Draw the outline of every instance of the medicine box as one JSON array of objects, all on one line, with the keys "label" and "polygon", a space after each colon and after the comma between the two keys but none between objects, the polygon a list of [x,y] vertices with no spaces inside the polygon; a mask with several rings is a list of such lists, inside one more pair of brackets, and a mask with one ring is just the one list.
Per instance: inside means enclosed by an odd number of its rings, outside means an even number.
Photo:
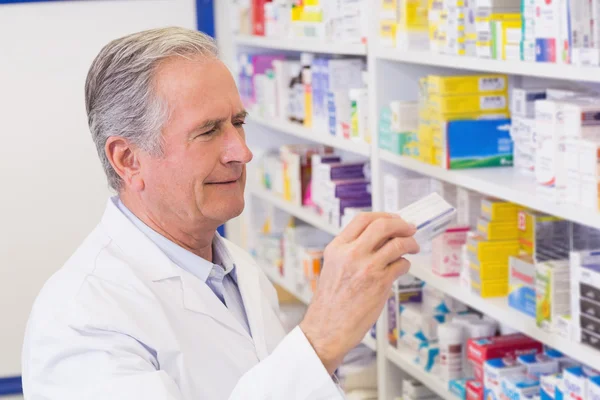
[{"label": "medicine box", "polygon": [[467,357],[473,365],[476,379],[483,382],[483,368],[484,362],[491,359],[507,357],[510,358],[515,358],[519,355],[532,353],[537,354],[543,352],[543,345],[540,343],[520,333],[509,335],[475,339],[469,339],[467,343]]},{"label": "medicine box", "polygon": [[535,278],[536,270],[532,255],[519,255],[509,257],[509,286],[508,303],[510,307],[520,311],[531,317],[535,318],[536,314],[536,295]]},{"label": "medicine box", "polygon": [[519,206],[513,203],[502,200],[490,198],[484,198],[481,202],[481,216],[491,221],[516,221],[519,209]]},{"label": "medicine box", "polygon": [[517,374],[515,375],[508,375],[502,378],[501,383],[502,399],[520,400],[532,399],[540,394],[540,384],[539,379],[530,376],[526,374]]},{"label": "medicine box", "polygon": [[449,391],[458,399],[462,399],[462,400],[466,399],[467,393],[467,379],[459,379],[455,380],[451,380],[449,383]]},{"label": "medicine box", "polygon": [[581,341],[582,343],[590,346],[597,350],[600,350],[600,335],[598,335],[589,331],[582,329],[581,332]]},{"label": "medicine box", "polygon": [[429,104],[433,111],[446,114],[464,112],[477,112],[482,111],[493,112],[503,112],[508,110],[508,95],[504,93],[496,94],[466,94],[449,96],[433,95],[429,96]]},{"label": "medicine box", "polygon": [[482,400],[483,398],[483,383],[477,380],[470,380],[467,382],[466,389],[466,400]]},{"label": "medicine box", "polygon": [[513,117],[535,118],[535,101],[545,99],[546,97],[546,89],[536,89],[514,88],[511,91],[511,103],[510,110]]},{"label": "medicine box", "polygon": [[507,280],[509,276],[508,270],[509,270],[508,262],[488,263],[482,263],[478,260],[470,259],[469,264],[471,275],[471,279],[477,282],[484,280]]},{"label": "medicine box", "polygon": [[594,376],[596,377],[591,377],[589,378],[588,389],[588,394],[589,400],[600,400],[600,376]]},{"label": "medicine box", "polygon": [[461,264],[462,263],[461,252],[462,246],[466,244],[467,234],[470,228],[468,227],[454,227],[447,229],[444,233],[432,240],[432,269],[435,274],[442,276],[459,276]]},{"label": "medicine box", "polygon": [[491,221],[484,218],[479,218],[477,225],[477,233],[485,239],[488,240],[518,240],[519,232],[517,228],[517,221]]},{"label": "medicine box", "polygon": [[444,169],[461,169],[485,167],[513,166],[513,144],[510,134],[510,120],[505,119],[491,120],[475,120],[449,121],[446,127],[446,155]]},{"label": "medicine box", "polygon": [[486,361],[484,365],[484,378],[483,382],[484,386],[484,399],[503,399],[502,391],[502,387],[501,383],[503,379],[509,376],[523,374],[526,372],[526,367],[513,361],[512,362],[508,359],[502,358],[494,358]]},{"label": "medicine box", "polygon": [[473,293],[483,298],[501,297],[505,297],[508,293],[508,280],[483,280],[479,282],[471,279],[471,288]]},{"label": "medicine box", "polygon": [[557,400],[556,393],[559,382],[562,381],[562,373],[556,373],[558,374],[542,375],[540,378],[540,400]]},{"label": "medicine box", "polygon": [[477,221],[479,218],[481,204],[482,194],[478,192],[469,190],[461,187],[457,187],[456,194],[457,218],[457,225],[469,226],[476,229]]},{"label": "medicine box", "polygon": [[469,252],[469,256],[471,260],[479,261],[481,263],[494,263],[507,262],[508,258],[513,255],[517,255],[519,252],[519,245],[518,241],[487,241],[480,236],[474,236],[467,239],[467,247]]},{"label": "medicine box", "polygon": [[599,373],[591,368],[578,366],[580,367],[576,367],[566,368],[563,373],[564,391],[564,399],[583,400],[589,400],[588,392],[589,382],[589,378],[599,376]]},{"label": "medicine box", "polygon": [[547,261],[536,264],[536,321],[538,326],[550,331],[554,329],[554,324],[558,316],[569,315],[570,311],[570,285],[569,260],[558,260],[556,261]]},{"label": "medicine box", "polygon": [[560,369],[558,360],[552,359],[544,354],[528,354],[517,357],[517,362],[527,367],[527,374],[531,376],[539,377],[543,375],[554,374],[558,373]]},{"label": "medicine box", "polygon": [[440,95],[444,96],[451,95],[485,93],[491,93],[506,92],[508,87],[508,77],[505,75],[482,75],[460,76],[443,76],[429,75],[427,83],[427,87],[429,95]]}]

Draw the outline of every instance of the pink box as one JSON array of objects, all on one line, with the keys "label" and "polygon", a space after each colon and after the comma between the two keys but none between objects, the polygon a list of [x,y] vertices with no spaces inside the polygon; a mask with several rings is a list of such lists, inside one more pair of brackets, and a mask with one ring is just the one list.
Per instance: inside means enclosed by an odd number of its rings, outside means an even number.
[{"label": "pink box", "polygon": [[462,263],[462,246],[466,244],[467,237],[470,227],[466,226],[448,228],[443,234],[435,238],[432,242],[433,261],[432,266],[433,272],[438,275],[445,276],[459,276]]}]

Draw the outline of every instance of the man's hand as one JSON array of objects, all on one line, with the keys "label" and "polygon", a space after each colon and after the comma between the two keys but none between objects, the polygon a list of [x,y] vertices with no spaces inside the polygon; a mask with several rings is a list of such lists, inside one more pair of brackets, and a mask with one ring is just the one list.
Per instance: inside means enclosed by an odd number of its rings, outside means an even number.
[{"label": "man's hand", "polygon": [[410,264],[403,256],[407,254],[416,254],[419,250],[419,246],[413,238],[416,228],[395,215],[386,213],[365,213],[358,216],[325,248],[324,263],[316,293],[300,326],[330,375],[340,365],[345,355],[360,342],[378,318],[385,304],[394,281],[409,270]]}]

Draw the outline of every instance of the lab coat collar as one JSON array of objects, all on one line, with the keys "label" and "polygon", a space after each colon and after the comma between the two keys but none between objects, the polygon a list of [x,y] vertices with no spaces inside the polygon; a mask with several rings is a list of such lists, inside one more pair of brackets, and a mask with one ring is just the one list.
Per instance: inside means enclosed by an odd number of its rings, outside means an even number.
[{"label": "lab coat collar", "polygon": [[265,337],[262,309],[264,298],[261,290],[259,270],[253,259],[244,250],[223,238],[219,238],[220,243],[229,251],[226,252],[236,266],[238,285],[243,300],[252,334],[252,338],[235,318],[218,299],[206,284],[186,271],[176,265],[118,209],[110,198],[101,221],[100,226],[131,261],[130,265],[151,281],[158,282],[176,278],[181,279],[182,301],[183,307],[191,311],[205,314],[236,331],[250,340],[253,340],[259,359],[265,359],[268,354]]}]

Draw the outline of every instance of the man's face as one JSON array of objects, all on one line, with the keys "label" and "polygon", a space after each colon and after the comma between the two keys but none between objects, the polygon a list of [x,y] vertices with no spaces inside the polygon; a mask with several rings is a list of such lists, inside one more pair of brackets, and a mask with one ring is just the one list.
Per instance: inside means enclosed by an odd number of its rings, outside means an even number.
[{"label": "man's face", "polygon": [[164,155],[157,157],[142,155],[142,169],[144,188],[141,195],[157,217],[177,218],[186,223],[203,222],[217,226],[238,215],[243,211],[246,174],[245,164],[252,160],[252,154],[246,145],[243,126],[245,114],[234,80],[222,61],[211,59],[186,59],[177,57],[166,61],[158,68],[155,78],[157,93],[168,105],[170,113],[162,132]]}]

